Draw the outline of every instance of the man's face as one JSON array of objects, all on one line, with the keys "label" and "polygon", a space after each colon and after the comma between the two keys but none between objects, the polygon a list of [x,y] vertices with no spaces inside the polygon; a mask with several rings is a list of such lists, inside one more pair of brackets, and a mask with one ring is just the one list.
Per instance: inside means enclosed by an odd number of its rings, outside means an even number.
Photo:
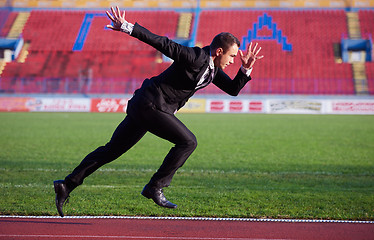
[{"label": "man's face", "polygon": [[214,62],[215,66],[220,67],[218,68],[224,69],[231,64],[235,63],[234,62],[234,59],[237,55],[238,51],[238,47],[237,44],[233,44],[224,54],[222,48],[217,49],[216,52],[216,57],[214,60]]}]

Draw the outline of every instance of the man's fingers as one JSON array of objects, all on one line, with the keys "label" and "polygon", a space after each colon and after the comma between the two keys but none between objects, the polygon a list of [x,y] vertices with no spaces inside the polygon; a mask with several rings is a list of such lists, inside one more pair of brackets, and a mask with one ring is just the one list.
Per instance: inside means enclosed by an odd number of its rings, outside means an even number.
[{"label": "man's fingers", "polygon": [[261,55],[263,56],[256,57],[256,59],[261,59],[265,56]]},{"label": "man's fingers", "polygon": [[111,10],[113,15],[116,20],[118,17],[113,7],[111,7]]},{"label": "man's fingers", "polygon": [[116,5],[117,15],[119,18],[121,17],[121,13],[119,7],[117,6]]},{"label": "man's fingers", "polygon": [[260,52],[261,48],[262,47],[260,47],[255,54],[256,55]]},{"label": "man's fingers", "polygon": [[115,21],[115,20],[111,14],[110,15],[109,11],[106,11],[107,16],[109,17],[111,21]]},{"label": "man's fingers", "polygon": [[253,49],[253,54],[255,52],[257,47],[258,43],[256,43]]},{"label": "man's fingers", "polygon": [[247,56],[251,51],[252,43],[251,41],[247,48]]},{"label": "man's fingers", "polygon": [[239,52],[240,57],[243,57],[243,53],[240,49]]}]

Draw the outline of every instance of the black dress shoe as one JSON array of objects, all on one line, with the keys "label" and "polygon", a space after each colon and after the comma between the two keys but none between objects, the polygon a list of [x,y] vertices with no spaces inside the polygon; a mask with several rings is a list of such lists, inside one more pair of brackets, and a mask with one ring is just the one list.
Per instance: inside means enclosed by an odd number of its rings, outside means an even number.
[{"label": "black dress shoe", "polygon": [[172,203],[166,199],[163,193],[163,188],[151,187],[147,184],[143,189],[143,190],[141,193],[143,196],[149,199],[151,199],[158,205],[162,207],[169,208],[177,208],[177,205]]},{"label": "black dress shoe", "polygon": [[54,187],[56,195],[55,201],[58,212],[61,217],[64,217],[63,211],[62,209],[65,202],[65,201],[68,202],[69,194],[71,192],[66,185],[65,181],[63,180],[58,180],[54,181]]}]

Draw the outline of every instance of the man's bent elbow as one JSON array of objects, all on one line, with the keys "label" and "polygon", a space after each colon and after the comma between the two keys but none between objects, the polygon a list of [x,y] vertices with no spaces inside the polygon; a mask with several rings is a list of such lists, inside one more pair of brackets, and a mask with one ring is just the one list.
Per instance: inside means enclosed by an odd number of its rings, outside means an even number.
[{"label": "man's bent elbow", "polygon": [[228,92],[227,92],[230,96],[234,96],[235,97],[239,95],[240,91],[240,88],[239,90],[235,89],[236,90],[232,90]]}]

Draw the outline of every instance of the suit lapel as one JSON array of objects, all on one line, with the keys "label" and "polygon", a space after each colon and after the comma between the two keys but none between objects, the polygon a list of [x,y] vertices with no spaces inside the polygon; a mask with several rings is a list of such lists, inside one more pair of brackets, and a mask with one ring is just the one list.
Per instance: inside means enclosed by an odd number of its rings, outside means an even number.
[{"label": "suit lapel", "polygon": [[203,48],[203,50],[205,53],[205,57],[204,64],[197,76],[196,82],[200,82],[199,81],[204,73],[208,67],[209,66],[210,48],[211,47],[207,46]]},{"label": "suit lapel", "polygon": [[200,82],[199,81],[208,67],[209,66],[209,62],[205,63],[204,65],[198,74],[196,80],[196,82]]}]

